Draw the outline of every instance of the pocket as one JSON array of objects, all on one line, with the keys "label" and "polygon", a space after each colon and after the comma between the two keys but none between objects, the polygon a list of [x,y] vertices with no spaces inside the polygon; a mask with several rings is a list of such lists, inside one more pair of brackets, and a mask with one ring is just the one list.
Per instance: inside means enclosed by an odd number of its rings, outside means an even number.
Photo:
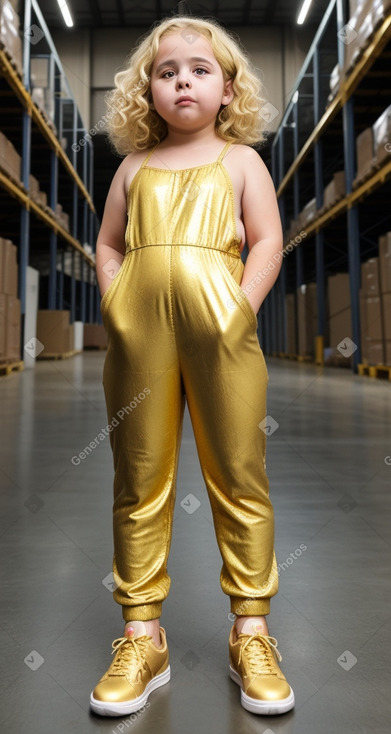
[{"label": "pocket", "polygon": [[125,255],[124,259],[120,267],[112,281],[106,290],[101,298],[100,307],[102,313],[106,311],[108,306],[108,299],[111,298],[114,293],[114,289],[117,287],[119,282],[122,277],[127,256]]},{"label": "pocket", "polygon": [[[258,318],[251,305],[244,290],[240,286],[231,271],[229,264],[226,259],[224,252],[221,260],[223,265],[224,271],[226,272],[228,284],[233,291],[233,299],[246,315],[251,325],[257,330],[258,328]],[[240,277],[241,277],[244,269],[243,262],[240,257],[241,271]],[[227,255],[232,262],[233,259],[231,256]],[[235,259],[234,263],[236,267],[237,260]]]}]

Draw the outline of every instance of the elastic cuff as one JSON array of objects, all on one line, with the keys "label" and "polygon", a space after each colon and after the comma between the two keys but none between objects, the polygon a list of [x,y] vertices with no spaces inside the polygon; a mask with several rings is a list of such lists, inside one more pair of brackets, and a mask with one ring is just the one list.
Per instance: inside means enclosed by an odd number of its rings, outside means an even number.
[{"label": "elastic cuff", "polygon": [[123,618],[126,622],[133,621],[148,621],[160,617],[162,612],[162,602],[156,602],[150,604],[135,606],[128,606],[122,605],[122,612]]},{"label": "elastic cuff", "polygon": [[234,597],[230,596],[230,602],[231,612],[238,616],[264,616],[270,613],[270,598],[262,599],[251,599],[239,597]]}]

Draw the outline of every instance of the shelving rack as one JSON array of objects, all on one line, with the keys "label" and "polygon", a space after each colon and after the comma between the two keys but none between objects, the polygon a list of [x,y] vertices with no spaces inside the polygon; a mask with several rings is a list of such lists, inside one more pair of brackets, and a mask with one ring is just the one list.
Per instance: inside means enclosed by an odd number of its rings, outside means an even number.
[{"label": "shelving rack", "polygon": [[[305,204],[315,197],[318,212],[322,208],[324,185],[337,170],[345,169],[346,195],[324,213],[319,213],[305,226],[306,236],[283,261],[279,279],[266,299],[262,312],[265,353],[277,355],[286,353],[286,328],[285,295],[310,281],[316,281],[318,324],[315,362],[322,364],[326,325],[325,278],[341,270],[349,272],[351,315],[351,337],[357,348],[352,357],[352,370],[357,373],[361,358],[359,293],[361,262],[378,254],[378,236],[390,229],[391,156],[356,189],[352,186],[356,171],[356,138],[362,130],[372,125],[390,102],[391,74],[391,10],[378,26],[361,56],[346,78],[342,76],[346,50],[341,31],[349,20],[348,3],[343,0],[331,0],[298,77],[272,145],[272,176],[276,188],[284,232],[288,229],[289,220],[296,219]],[[327,107],[330,73],[338,62],[341,74],[339,89]]]},{"label": "shelving rack", "polygon": [[[5,50],[0,48],[0,94],[1,130],[12,143],[21,156],[21,181],[17,181],[6,171],[0,168],[1,236],[11,239],[17,245],[19,272],[18,296],[21,302],[22,334],[26,305],[26,274],[28,264],[40,270],[40,308],[70,310],[70,321],[100,322],[100,298],[96,280],[94,255],[95,242],[99,224],[92,201],[93,183],[93,144],[84,124],[43,16],[36,0],[25,0],[20,16],[23,23],[23,73],[21,78],[15,65]],[[52,117],[33,100],[32,65],[37,58],[47,69],[48,89],[54,104]],[[30,187],[30,174],[36,178],[47,197],[47,205],[43,206],[32,197]],[[58,219],[55,214],[58,202],[69,215],[69,231]]]}]

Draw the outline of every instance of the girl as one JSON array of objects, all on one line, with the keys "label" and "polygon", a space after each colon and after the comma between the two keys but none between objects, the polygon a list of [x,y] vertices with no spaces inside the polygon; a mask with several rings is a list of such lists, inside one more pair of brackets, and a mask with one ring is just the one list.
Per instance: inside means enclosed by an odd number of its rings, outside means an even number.
[{"label": "girl", "polygon": [[[257,335],[257,311],[276,280],[281,262],[282,232],[274,188],[265,164],[249,144],[263,141],[262,88],[238,42],[214,21],[175,15],[155,26],[132,54],[128,67],[115,76],[116,89],[108,97],[109,134],[118,152],[125,156],[112,181],[97,242],[97,276],[102,295],[102,317],[109,337],[103,377],[115,471],[113,515],[114,546],[113,571],[115,582],[114,599],[122,606],[124,635],[113,642],[114,661],[91,694],[91,709],[102,715],[126,715],[144,706],[151,691],[169,681],[170,671],[165,631],[158,621],[171,584],[167,572],[185,398],[189,410],[223,564],[220,577],[221,588],[230,598],[230,610],[235,620],[229,635],[230,676],[241,688],[241,705],[257,714],[278,714],[292,709],[295,696],[278,665],[277,640],[269,635],[265,617],[279,585],[274,545],[274,520],[265,463],[266,439],[262,426],[266,413],[267,369]],[[246,240],[250,251],[244,266],[240,255]]]}]

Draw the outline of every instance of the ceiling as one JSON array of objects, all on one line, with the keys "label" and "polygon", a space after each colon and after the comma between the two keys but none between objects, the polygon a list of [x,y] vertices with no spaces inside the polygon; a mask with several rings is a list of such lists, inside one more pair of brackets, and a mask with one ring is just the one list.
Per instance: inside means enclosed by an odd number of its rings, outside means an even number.
[{"label": "ceiling", "polygon": [[[148,27],[161,18],[177,14],[190,15],[215,18],[225,26],[251,26],[287,24],[294,25],[303,0],[213,0],[209,3],[192,0],[188,2],[176,2],[172,0],[144,0],[140,3],[136,0],[67,0],[74,21],[75,27],[101,28],[108,27]],[[53,0],[38,0],[39,4],[49,28],[66,28],[58,4]],[[306,24],[318,25],[330,0],[314,0],[307,16]]]}]

